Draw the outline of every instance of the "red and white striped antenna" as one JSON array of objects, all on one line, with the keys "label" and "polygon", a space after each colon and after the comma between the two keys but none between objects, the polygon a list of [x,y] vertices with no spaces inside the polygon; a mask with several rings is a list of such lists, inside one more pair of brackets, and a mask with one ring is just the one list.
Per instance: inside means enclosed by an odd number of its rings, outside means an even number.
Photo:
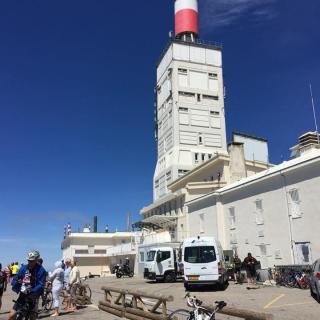
[{"label": "red and white striped antenna", "polygon": [[198,0],[175,0],[175,35],[177,39],[181,39],[185,41],[194,41],[198,36],[199,29],[198,24]]}]

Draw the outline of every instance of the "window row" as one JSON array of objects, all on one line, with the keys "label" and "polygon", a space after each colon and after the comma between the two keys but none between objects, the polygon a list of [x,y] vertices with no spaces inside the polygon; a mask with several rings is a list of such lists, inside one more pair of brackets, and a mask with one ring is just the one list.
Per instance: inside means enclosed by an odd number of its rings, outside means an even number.
[{"label": "window row", "polygon": [[[288,203],[289,213],[292,218],[298,218],[302,216],[302,212],[300,206],[301,202],[298,189],[291,189],[288,193]],[[260,199],[258,199],[254,201],[254,205],[255,209],[254,211],[255,217],[255,221],[257,225],[263,225],[264,223],[264,214],[263,201]],[[229,210],[229,217],[230,229],[235,229],[236,227],[236,218],[235,207],[231,207],[227,210]]]}]

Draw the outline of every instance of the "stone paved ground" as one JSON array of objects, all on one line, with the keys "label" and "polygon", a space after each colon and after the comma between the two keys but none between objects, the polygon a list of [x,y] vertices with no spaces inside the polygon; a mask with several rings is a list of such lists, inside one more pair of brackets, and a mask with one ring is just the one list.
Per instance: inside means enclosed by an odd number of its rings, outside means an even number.
[{"label": "stone paved ground", "polygon": [[[214,290],[207,290],[200,288],[191,293],[208,303],[218,300],[225,300],[229,306],[271,313],[275,316],[275,320],[300,320],[304,319],[309,320],[318,320],[320,317],[320,305],[310,295],[308,290],[291,289],[272,287],[262,287],[256,290],[246,290],[245,285],[236,285],[231,283],[227,289],[223,292]],[[173,310],[186,307],[184,297],[185,293],[184,288],[182,283],[175,283],[171,284],[165,283],[149,283],[143,280],[134,278],[129,279],[101,278],[99,279],[91,279],[88,282],[92,290],[92,299],[93,305],[87,307],[70,314],[64,312],[60,318],[61,320],[77,319],[83,319],[98,320],[102,319],[109,320],[119,319],[119,318],[98,310],[97,305],[99,300],[103,299],[103,293],[100,286],[108,286],[130,289],[138,289],[150,293],[162,293],[174,296],[174,302],[169,304],[169,309]],[[0,319],[6,319],[7,315],[6,313],[12,305],[12,300],[15,296],[10,292],[6,292],[3,298],[3,307],[0,313]],[[50,314],[41,314],[39,318],[46,318]],[[231,319],[230,317],[220,316],[217,319]]]}]

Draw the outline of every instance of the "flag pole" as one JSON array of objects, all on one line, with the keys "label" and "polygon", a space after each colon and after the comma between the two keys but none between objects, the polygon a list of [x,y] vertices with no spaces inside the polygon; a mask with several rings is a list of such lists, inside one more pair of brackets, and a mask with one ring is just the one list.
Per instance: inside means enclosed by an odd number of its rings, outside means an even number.
[{"label": "flag pole", "polygon": [[313,96],[312,86],[310,82],[310,90],[311,100],[313,111],[314,120],[315,126],[317,137],[317,142],[319,146],[320,144],[320,139],[318,129],[317,121],[316,117],[315,106]]}]

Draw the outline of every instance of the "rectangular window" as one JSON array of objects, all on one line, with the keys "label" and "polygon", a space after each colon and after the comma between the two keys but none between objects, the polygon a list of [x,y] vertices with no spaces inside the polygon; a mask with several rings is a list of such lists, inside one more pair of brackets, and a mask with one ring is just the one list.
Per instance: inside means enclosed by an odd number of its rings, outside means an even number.
[{"label": "rectangular window", "polygon": [[216,261],[216,257],[215,248],[212,246],[198,246],[194,247],[186,247],[184,251],[184,261],[188,263],[208,263]]},{"label": "rectangular window", "polygon": [[230,207],[229,210],[229,217],[230,225],[230,229],[235,229],[236,225],[235,226],[236,222],[235,209],[234,207]]},{"label": "rectangular window", "polygon": [[256,200],[255,203],[255,207],[256,223],[257,225],[261,225],[264,224],[263,211],[263,207],[262,200]]},{"label": "rectangular window", "polygon": [[88,250],[84,250],[78,249],[79,250],[75,250],[75,254],[89,254],[89,251]]},{"label": "rectangular window", "polygon": [[95,251],[94,249],[94,254],[106,254],[107,252],[107,250],[103,249],[96,249]]},{"label": "rectangular window", "polygon": [[195,94],[190,92],[180,91],[179,90],[179,94],[180,96],[191,97],[195,97]]},{"label": "rectangular window", "polygon": [[144,254],[144,252],[142,251],[140,251],[140,262],[143,263],[145,259]]},{"label": "rectangular window", "polygon": [[208,95],[203,95],[203,99],[210,100],[218,100],[218,96]]},{"label": "rectangular window", "polygon": [[259,246],[260,248],[260,252],[261,256],[267,256],[267,246],[265,245],[261,245]]},{"label": "rectangular window", "polygon": [[216,111],[210,111],[210,114],[213,115],[220,115],[220,113]]},{"label": "rectangular window", "polygon": [[206,154],[202,154],[202,160],[204,163],[205,159]]},{"label": "rectangular window", "polygon": [[159,251],[158,253],[160,257],[160,261],[164,261],[170,259],[171,255],[170,256],[170,251]]},{"label": "rectangular window", "polygon": [[201,235],[203,232],[204,234],[204,214],[202,214],[204,213],[200,214],[200,230],[199,230]]},{"label": "rectangular window", "polygon": [[237,237],[235,232],[231,232],[230,237],[230,243],[233,244],[237,244]]},{"label": "rectangular window", "polygon": [[200,162],[199,161],[199,154],[197,153],[196,152],[194,156],[195,162],[196,163]]},{"label": "rectangular window", "polygon": [[182,112],[188,112],[188,108],[180,107],[179,106],[179,111]]},{"label": "rectangular window", "polygon": [[301,217],[302,213],[301,214],[300,203],[301,203],[298,190],[297,189],[293,189],[289,191],[290,209],[290,211],[292,218],[297,218]]},{"label": "rectangular window", "polygon": [[209,78],[216,79],[217,79],[217,74],[215,73],[209,73]]},{"label": "rectangular window", "polygon": [[179,68],[178,67],[178,72],[182,74],[187,74],[187,69]]}]

